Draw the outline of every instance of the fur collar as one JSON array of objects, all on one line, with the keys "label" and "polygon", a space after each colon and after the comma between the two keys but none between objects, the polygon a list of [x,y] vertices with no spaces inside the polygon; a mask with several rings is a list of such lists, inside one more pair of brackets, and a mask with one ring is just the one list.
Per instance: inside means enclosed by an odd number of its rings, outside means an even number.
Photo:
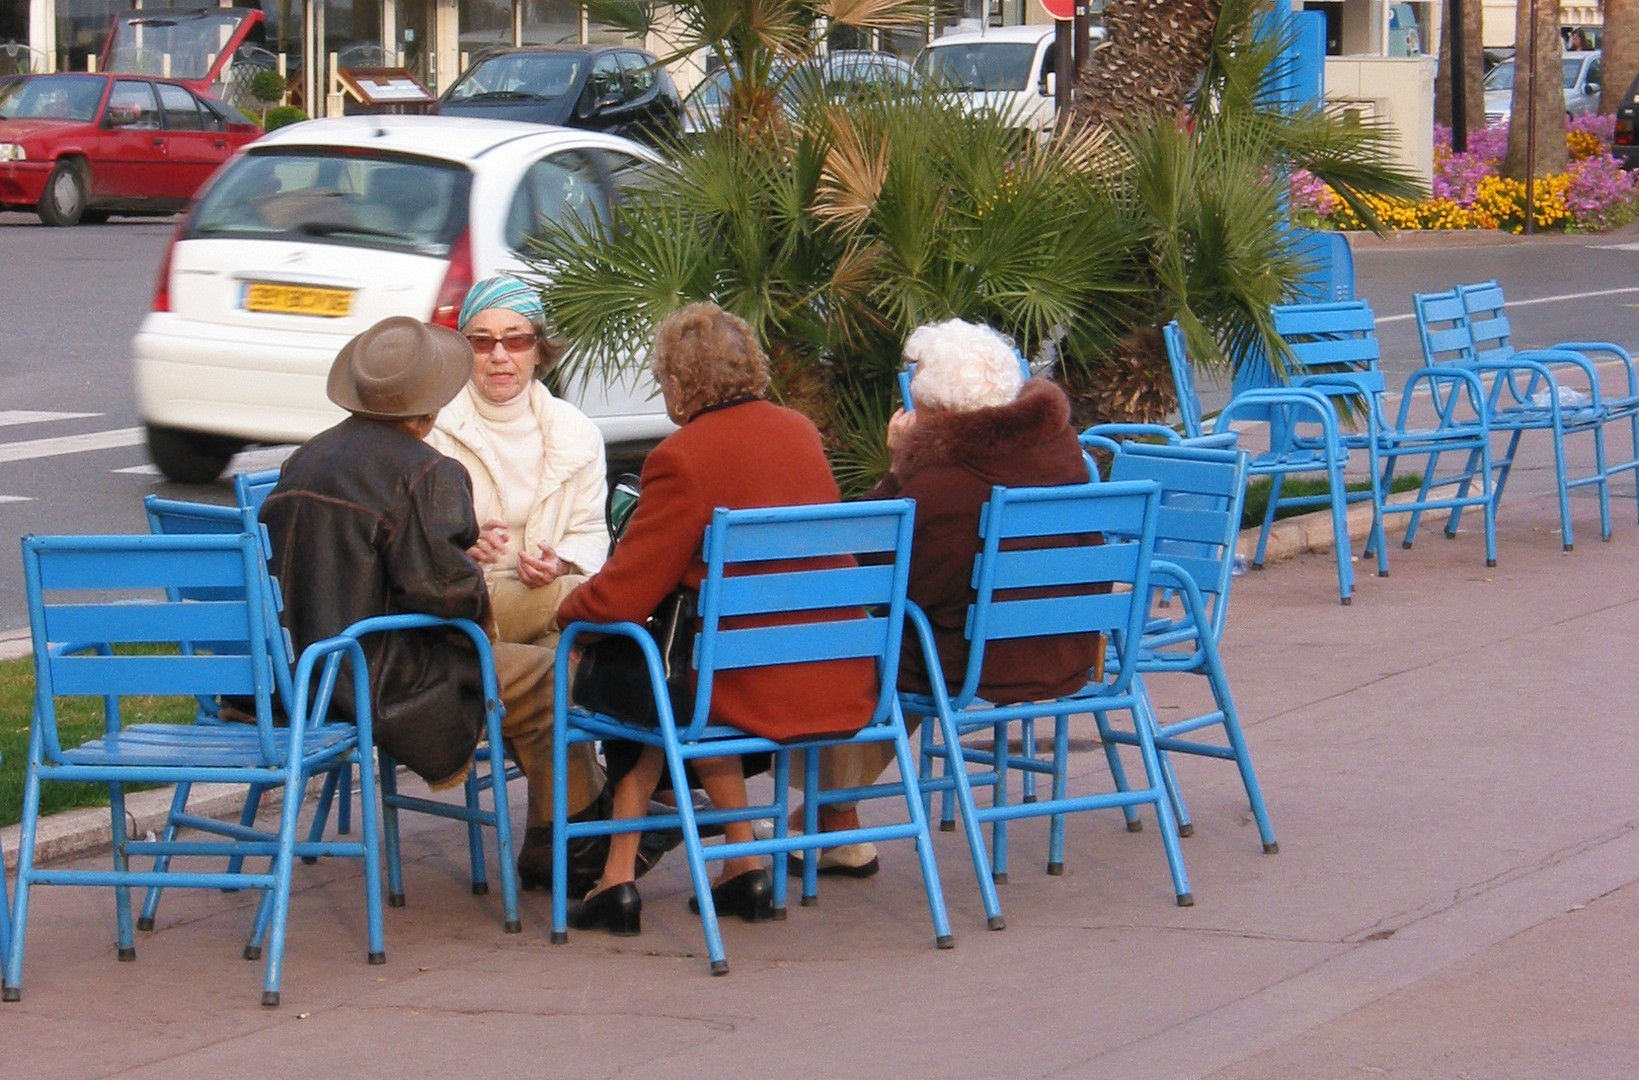
[{"label": "fur collar", "polygon": [[961,465],[986,475],[1027,453],[1027,448],[1049,445],[1069,426],[1070,405],[1061,387],[1047,379],[1033,378],[1025,383],[1018,398],[1006,405],[966,412],[927,409],[907,435],[895,456],[894,471],[903,479],[931,465]]}]

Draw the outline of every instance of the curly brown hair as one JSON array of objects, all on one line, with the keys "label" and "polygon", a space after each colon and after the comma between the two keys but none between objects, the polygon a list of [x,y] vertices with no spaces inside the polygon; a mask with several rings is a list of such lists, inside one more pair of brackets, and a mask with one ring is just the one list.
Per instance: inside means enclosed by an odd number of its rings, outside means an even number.
[{"label": "curly brown hair", "polygon": [[657,327],[650,364],[657,381],[663,383],[669,378],[676,380],[683,402],[692,412],[736,399],[765,397],[771,384],[768,360],[748,322],[707,301],[689,304],[665,317]]}]

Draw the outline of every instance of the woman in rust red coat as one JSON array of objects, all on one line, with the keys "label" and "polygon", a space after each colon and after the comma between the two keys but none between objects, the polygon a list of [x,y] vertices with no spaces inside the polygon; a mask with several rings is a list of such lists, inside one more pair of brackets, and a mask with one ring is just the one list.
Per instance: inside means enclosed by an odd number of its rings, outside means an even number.
[{"label": "woman in rust red coat", "polygon": [[[770,384],[766,358],[747,323],[711,304],[697,302],[669,316],[658,326],[651,364],[672,420],[682,426],[651,452],[643,468],[640,501],[617,547],[602,570],[567,596],[556,614],[560,627],[574,621],[642,621],[680,584],[698,588],[705,574],[701,540],[716,507],[741,508],[837,502],[840,497],[815,426],[802,415],[764,400]],[[772,739],[857,731],[873,714],[878,687],[874,664],[864,660],[746,669],[717,673],[713,686],[711,718]],[[638,834],[613,835],[602,880],[568,916],[571,926],[632,935],[640,930],[641,900],[633,880]],[[712,893],[716,907],[753,921],[772,916],[772,883],[759,858],[725,859]],[[665,766],[660,750],[646,747],[636,766],[616,783],[614,818],[641,816]],[[701,784],[718,808],[745,808],[746,788],[738,757],[695,760]],[[727,842],[752,840],[749,822],[724,825]]]}]

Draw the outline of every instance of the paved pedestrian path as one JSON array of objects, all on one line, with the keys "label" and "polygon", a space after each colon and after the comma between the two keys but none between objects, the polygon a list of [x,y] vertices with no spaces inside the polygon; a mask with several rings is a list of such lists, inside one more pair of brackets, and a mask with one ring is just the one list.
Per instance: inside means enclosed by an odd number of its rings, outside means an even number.
[{"label": "paved pedestrian path", "polygon": [[[1563,554],[1540,458],[1516,476],[1499,525],[1500,565],[1486,569],[1477,521],[1449,541],[1428,527],[1410,552],[1391,533],[1391,577],[1379,580],[1362,564],[1353,605],[1338,605],[1331,556],[1306,552],[1238,579],[1224,651],[1282,851],[1264,856],[1231,765],[1197,760],[1178,763],[1197,828],[1183,843],[1196,906],[1175,907],[1157,832],[1127,833],[1115,812],[1070,820],[1064,877],[1044,875],[1045,823],[1014,825],[1012,881],[1001,890],[1008,929],[988,933],[959,833],[935,838],[958,945],[936,951],[910,850],[886,845],[878,878],[822,883],[820,904],[770,924],[724,923],[732,974],[710,978],[681,858],[673,857],[643,881],[644,934],[633,939],[574,932],[566,946],[550,946],[545,894],[524,894],[522,935],[502,934],[499,897],[469,895],[462,829],[410,816],[405,823],[407,907],[386,911],[387,965],[366,966],[359,868],[345,861],[298,867],[281,1008],[258,1007],[261,966],[238,959],[253,899],[197,889],[168,894],[134,964],[115,961],[112,901],[106,890],[36,890],[22,1002],[0,1006],[0,1056],[29,1077],[512,1076],[1088,1077],[1241,1080],[1358,1077],[1631,1077],[1639,1072],[1639,978],[1630,959],[1639,945],[1639,749],[1629,655],[1639,634],[1639,529],[1632,480],[1619,483],[1613,540],[1600,543],[1592,497],[1576,495],[1578,547]],[[1192,700],[1188,690],[1153,684],[1163,716]],[[1102,774],[1103,754],[1085,742],[1076,771]]]}]

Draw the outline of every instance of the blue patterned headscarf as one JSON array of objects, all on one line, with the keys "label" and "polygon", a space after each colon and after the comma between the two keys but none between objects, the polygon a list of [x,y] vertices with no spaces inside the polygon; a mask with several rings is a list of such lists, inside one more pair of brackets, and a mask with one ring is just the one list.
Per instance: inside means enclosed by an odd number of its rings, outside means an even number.
[{"label": "blue patterned headscarf", "polygon": [[478,282],[470,289],[460,310],[458,320],[459,326],[464,330],[471,319],[484,310],[503,308],[517,312],[534,324],[542,324],[545,320],[544,310],[536,291],[519,279],[508,275],[497,275]]}]

